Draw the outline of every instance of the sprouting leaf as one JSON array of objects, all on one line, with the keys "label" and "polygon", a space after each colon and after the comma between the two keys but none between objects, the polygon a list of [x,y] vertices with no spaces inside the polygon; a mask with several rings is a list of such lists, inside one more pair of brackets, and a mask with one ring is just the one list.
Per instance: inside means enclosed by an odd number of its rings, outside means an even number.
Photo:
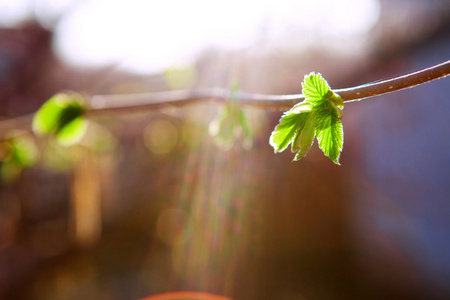
[{"label": "sprouting leaf", "polygon": [[324,78],[319,74],[312,73],[306,75],[302,84],[305,101],[298,104],[288,111],[284,113],[279,123],[275,128],[270,137],[270,144],[276,152],[284,151],[291,144],[291,152],[297,152],[294,161],[301,159],[306,155],[312,146],[316,135],[318,140],[320,149],[332,160],[339,165],[339,159],[343,146],[343,128],[340,119],[342,116],[343,102],[340,96],[333,92]]},{"label": "sprouting leaf", "polygon": [[309,118],[311,111],[311,107],[307,102],[303,102],[293,107],[291,110],[290,110],[285,113],[280,120],[280,123],[276,127],[272,133],[270,139],[270,145],[275,149],[275,153],[284,151],[294,139],[297,133],[302,130],[304,126]]},{"label": "sprouting leaf", "polygon": [[332,91],[330,89],[330,91],[327,96],[330,101],[339,109],[338,112],[344,108],[344,103],[341,97]]},{"label": "sprouting leaf", "polygon": [[297,161],[304,157],[308,153],[310,149],[313,144],[316,133],[315,124],[314,125],[315,114],[311,113],[304,126],[300,132],[298,132],[292,144],[292,152],[297,152],[296,157],[295,155],[294,161]]},{"label": "sprouting leaf", "polygon": [[60,93],[47,100],[35,114],[32,125],[33,130],[36,134],[45,135],[55,134],[58,140],[62,145],[69,146],[79,141],[85,133],[86,127],[86,121],[84,117],[85,109],[84,100],[81,95],[73,93],[71,94],[66,94]]},{"label": "sprouting leaf", "polygon": [[319,147],[324,153],[327,156],[334,162],[340,166],[339,160],[340,154],[343,148],[343,127],[338,114],[337,110],[330,108],[332,109],[323,109],[317,113],[315,121],[315,125]]},{"label": "sprouting leaf", "polygon": [[312,71],[310,74],[306,75],[302,84],[302,92],[305,96],[305,100],[312,105],[315,106],[321,105],[323,103],[327,100],[327,96],[330,91],[330,88],[326,80],[320,74],[316,74]]}]

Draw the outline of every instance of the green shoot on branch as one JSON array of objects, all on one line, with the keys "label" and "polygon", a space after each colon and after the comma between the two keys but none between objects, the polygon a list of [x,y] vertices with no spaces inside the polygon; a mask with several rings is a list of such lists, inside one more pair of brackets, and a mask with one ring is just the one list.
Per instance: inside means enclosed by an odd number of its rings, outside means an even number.
[{"label": "green shoot on branch", "polygon": [[239,141],[243,141],[243,145],[251,145],[251,131],[244,110],[237,100],[235,96],[238,91],[238,84],[233,84],[231,91],[231,96],[230,100],[224,104],[221,112],[209,125],[208,129],[211,136],[213,136],[217,144],[225,149],[230,148]]},{"label": "green shoot on branch", "polygon": [[87,127],[87,121],[84,115],[86,110],[84,102],[84,98],[80,95],[75,93],[68,94],[60,93],[46,101],[36,113],[32,122],[32,128],[34,132],[39,135],[56,135],[57,142],[64,146],[69,146],[79,142],[84,135]]},{"label": "green shoot on branch", "polygon": [[[218,88],[209,88],[189,90],[179,90],[133,94],[111,95],[95,95],[85,98],[74,93],[56,95],[50,99],[41,107],[37,113],[4,120],[0,120],[0,140],[8,140],[10,130],[22,129],[24,132],[29,130],[32,124],[33,132],[42,135],[55,135],[60,144],[67,145],[74,144],[82,138],[87,126],[86,118],[91,118],[97,115],[121,113],[134,111],[155,110],[170,106],[180,107],[202,101],[214,101],[220,103],[229,103],[231,98],[240,106],[250,106],[273,110],[274,109],[283,110],[292,109],[285,113],[280,123],[272,134],[270,141],[276,152],[281,152],[292,142],[292,151],[296,152],[295,161],[306,155],[316,135],[320,148],[334,161],[338,163],[343,142],[342,125],[338,119],[342,118],[343,103],[358,101],[379,95],[393,92],[419,85],[450,75],[450,59],[439,64],[411,73],[353,87],[338,89],[331,93],[327,82],[319,75],[307,76],[303,85],[305,95],[301,94],[285,95],[266,95],[226,90]],[[241,121],[242,130],[246,135],[246,123]]]},{"label": "green shoot on branch", "polygon": [[274,148],[275,153],[283,151],[291,144],[291,151],[296,154],[293,161],[301,159],[307,154],[313,143],[316,136],[318,141],[319,147],[323,152],[327,156],[334,162],[339,165],[339,160],[340,154],[343,148],[343,127],[340,120],[343,116],[342,111],[344,105],[341,97],[332,91],[327,82],[320,74],[312,73],[305,76],[302,86],[302,90],[305,100],[296,105],[291,109],[284,113],[279,123],[275,128],[270,137],[270,145]]}]

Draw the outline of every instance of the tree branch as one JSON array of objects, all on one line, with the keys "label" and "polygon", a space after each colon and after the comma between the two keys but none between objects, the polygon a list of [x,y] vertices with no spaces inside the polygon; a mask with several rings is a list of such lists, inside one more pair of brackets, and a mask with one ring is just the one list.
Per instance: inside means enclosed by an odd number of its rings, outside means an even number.
[{"label": "tree branch", "polygon": [[[297,103],[303,101],[305,97],[301,94],[285,95],[270,95],[256,94],[241,92],[233,92],[229,90],[221,89],[201,89],[197,90],[189,90],[158,92],[138,94],[108,95],[95,95],[90,98],[88,105],[88,116],[93,116],[107,113],[149,110],[162,108],[169,106],[182,106],[204,100],[210,100],[218,102],[226,102],[232,99],[239,102],[242,105],[254,106],[267,109],[287,110]],[[354,87],[332,90],[341,96],[344,102],[350,102],[359,101],[366,98],[388,93],[422,84],[433,80],[445,77],[450,74],[450,59],[448,61],[420,71],[390,79],[366,84]],[[31,121],[31,116],[27,115],[19,118],[6,120],[0,122],[0,135],[2,136],[8,131],[13,129],[30,127]]]},{"label": "tree branch", "polygon": [[226,102],[232,99],[239,102],[242,105],[254,106],[267,109],[288,109],[300,101],[304,100],[303,94],[285,95],[272,95],[256,94],[241,92],[235,92],[228,90],[216,88],[211,89],[186,90],[159,92],[136,94],[110,95],[100,95],[92,96],[89,102],[90,108],[88,114],[94,115],[118,111],[127,111],[151,109],[157,109],[162,107],[175,106],[181,106],[205,100],[209,100],[217,102]]},{"label": "tree branch", "polygon": [[416,72],[386,80],[366,84],[350,88],[334,90],[334,92],[338,93],[345,102],[350,102],[359,101],[366,98],[384,94],[419,85],[430,81],[448,76],[450,73],[450,60],[445,62]]},{"label": "tree branch", "polygon": [[[124,111],[150,109],[157,109],[166,106],[174,105],[181,106],[203,100],[212,100],[218,102],[225,102],[232,98],[239,102],[242,105],[254,106],[269,109],[287,110],[297,103],[303,101],[305,97],[301,94],[285,95],[268,95],[239,92],[234,93],[230,90],[218,89],[202,89],[200,90],[193,90],[160,92],[139,94],[111,95],[101,95],[93,96],[90,101],[90,110],[89,114],[93,115],[115,111]],[[379,95],[392,92],[428,82],[436,79],[448,76],[450,73],[450,60],[441,64],[416,72],[390,79],[366,84],[354,87],[332,90],[341,96],[344,102],[352,102]]]}]

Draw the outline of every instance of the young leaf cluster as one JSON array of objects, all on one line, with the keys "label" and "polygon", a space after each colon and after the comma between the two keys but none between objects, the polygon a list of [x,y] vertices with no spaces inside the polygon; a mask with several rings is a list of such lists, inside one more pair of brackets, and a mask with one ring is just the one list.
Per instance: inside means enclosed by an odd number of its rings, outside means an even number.
[{"label": "young leaf cluster", "polygon": [[270,145],[274,148],[275,153],[284,151],[291,143],[291,151],[296,154],[293,161],[301,160],[307,154],[313,144],[315,136],[317,136],[318,145],[325,155],[329,157],[334,163],[339,164],[340,154],[343,148],[343,127],[340,120],[342,117],[343,102],[340,96],[333,92],[327,82],[320,73],[316,74],[313,72],[305,76],[302,86],[302,91],[305,97],[305,100],[297,104],[288,111],[284,113],[279,123],[275,128],[270,137]]},{"label": "young leaf cluster", "polygon": [[80,141],[86,131],[87,125],[87,121],[84,115],[86,110],[83,97],[81,95],[74,93],[69,94],[59,93],[47,100],[35,114],[32,125],[33,130],[36,134],[43,135],[56,135],[56,138],[59,143],[64,146],[70,146]]}]

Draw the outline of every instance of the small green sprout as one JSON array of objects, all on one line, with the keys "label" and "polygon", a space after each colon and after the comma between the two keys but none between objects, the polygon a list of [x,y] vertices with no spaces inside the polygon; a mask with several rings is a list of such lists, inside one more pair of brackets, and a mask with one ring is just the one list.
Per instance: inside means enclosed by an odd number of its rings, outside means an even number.
[{"label": "small green sprout", "polygon": [[342,111],[344,104],[340,96],[333,92],[326,81],[320,73],[316,74],[313,72],[306,75],[302,84],[302,89],[305,99],[283,114],[278,125],[275,128],[270,137],[270,145],[274,148],[275,153],[284,151],[291,143],[291,151],[295,153],[294,162],[306,156],[312,145],[316,136],[318,141],[319,147],[332,161],[339,165],[340,154],[343,148],[343,127],[340,120],[343,116]]},{"label": "small green sprout", "polygon": [[69,146],[79,142],[84,135],[87,127],[87,121],[84,116],[86,110],[84,98],[80,95],[75,93],[68,94],[60,93],[46,101],[36,113],[33,120],[32,127],[34,132],[39,135],[55,135],[58,143],[64,146]]}]

